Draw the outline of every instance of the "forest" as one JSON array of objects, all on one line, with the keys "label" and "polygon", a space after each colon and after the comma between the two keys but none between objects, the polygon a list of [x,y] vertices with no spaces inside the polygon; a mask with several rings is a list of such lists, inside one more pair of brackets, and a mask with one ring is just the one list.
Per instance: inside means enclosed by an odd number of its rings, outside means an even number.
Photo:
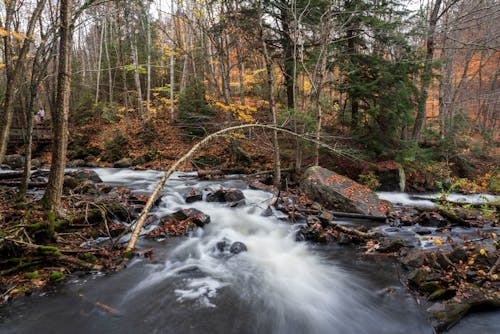
[{"label": "forest", "polygon": [[[499,231],[500,153],[500,3],[496,0],[107,0],[5,0],[0,3],[0,290],[0,305],[32,293],[61,285],[76,272],[108,272],[126,268],[132,257],[149,261],[163,251],[143,240],[191,236],[211,221],[209,234],[218,213],[205,214],[204,206],[183,207],[192,201],[222,202],[237,210],[250,202],[246,191],[225,188],[228,175],[244,175],[249,188],[273,194],[268,207],[269,215],[286,214],[291,224],[305,223],[296,240],[322,244],[350,244],[366,252],[392,254],[405,269],[405,286],[421,300],[437,301],[442,309],[428,311],[433,331],[446,331],[471,310],[500,307],[500,251],[496,237]],[[334,223],[339,217],[383,222],[395,228],[410,226],[421,249],[416,256],[404,237],[371,228]],[[184,197],[181,211],[164,213],[161,205],[173,205],[166,193],[177,190],[177,178],[188,177],[194,170],[199,184],[184,183],[179,196]],[[216,249],[232,258],[250,255],[253,247],[237,240],[231,244],[217,243]],[[335,323],[301,323],[292,332],[327,333]],[[78,300],[113,316],[116,310],[103,302],[82,297]],[[432,202],[432,207],[388,199],[393,194]],[[263,327],[254,332],[290,333],[289,327]],[[0,306],[0,330],[8,317]],[[464,202],[455,199],[461,195],[478,199]],[[343,332],[361,333],[364,329],[351,327]],[[331,200],[332,189],[344,198]],[[136,177],[149,184],[136,187]]]}]

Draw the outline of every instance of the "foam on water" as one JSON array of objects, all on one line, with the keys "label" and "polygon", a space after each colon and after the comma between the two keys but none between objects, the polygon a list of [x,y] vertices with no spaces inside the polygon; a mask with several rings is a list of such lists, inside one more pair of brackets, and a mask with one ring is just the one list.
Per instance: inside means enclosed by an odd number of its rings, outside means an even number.
[{"label": "foam on water", "polygon": [[[169,194],[163,197],[163,203],[156,214],[160,216],[182,208],[195,208],[210,215],[211,223],[196,231],[171,252],[164,264],[152,266],[149,274],[127,294],[126,299],[130,300],[147,289],[154,290],[165,280],[175,280],[177,288],[173,292],[179,303],[193,303],[200,307],[217,308],[217,296],[222,289],[231,289],[238,292],[240,298],[246,303],[262,310],[256,321],[257,328],[260,322],[273,325],[273,333],[326,333],[334,328],[343,333],[366,333],[366,324],[361,325],[355,318],[361,317],[366,321],[386,318],[382,313],[364,305],[372,293],[366,290],[356,280],[330,261],[326,261],[307,244],[295,241],[295,227],[280,221],[274,216],[265,218],[260,214],[265,210],[272,195],[261,191],[245,189],[246,205],[242,207],[232,208],[223,203],[209,203],[202,201],[185,205],[176,192],[180,186],[170,186]],[[227,248],[221,251],[216,244],[224,241],[228,245],[236,241],[244,243],[248,251],[232,255]]]}]

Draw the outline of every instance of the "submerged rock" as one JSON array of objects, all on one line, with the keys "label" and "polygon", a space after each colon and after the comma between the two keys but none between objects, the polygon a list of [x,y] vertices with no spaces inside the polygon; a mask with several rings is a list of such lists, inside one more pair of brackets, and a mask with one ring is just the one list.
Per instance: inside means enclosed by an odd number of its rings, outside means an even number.
[{"label": "submerged rock", "polygon": [[451,303],[436,303],[426,310],[430,315],[432,325],[438,333],[446,330],[450,328],[455,324],[468,312],[471,307],[469,304]]},{"label": "submerged rock", "polygon": [[326,169],[318,166],[313,166],[306,170],[300,183],[300,188],[307,196],[323,205],[327,208],[332,210],[355,213],[374,216],[386,216],[392,209],[390,204],[379,199],[377,195],[370,189],[348,178]]},{"label": "submerged rock", "polygon": [[239,254],[239,253],[247,251],[247,248],[245,244],[241,242],[237,241],[237,242],[232,243],[230,249],[230,253],[235,254]]}]

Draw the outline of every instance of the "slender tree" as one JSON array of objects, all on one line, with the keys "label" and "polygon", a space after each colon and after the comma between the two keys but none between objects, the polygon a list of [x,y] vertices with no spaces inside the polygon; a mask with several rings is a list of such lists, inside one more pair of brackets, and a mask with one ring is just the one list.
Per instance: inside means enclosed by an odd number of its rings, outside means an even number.
[{"label": "slender tree", "polygon": [[59,57],[55,109],[51,110],[52,114],[53,135],[52,158],[48,184],[44,196],[42,200],[47,208],[59,215],[63,215],[63,210],[61,201],[68,140],[68,125],[71,79],[71,67],[73,27],[73,11],[74,5],[73,0],[60,0],[60,17],[59,40]]}]

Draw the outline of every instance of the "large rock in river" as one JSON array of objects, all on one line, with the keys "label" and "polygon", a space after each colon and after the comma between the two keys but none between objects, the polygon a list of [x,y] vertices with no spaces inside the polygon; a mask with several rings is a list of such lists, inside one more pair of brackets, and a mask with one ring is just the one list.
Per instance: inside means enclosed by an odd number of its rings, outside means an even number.
[{"label": "large rock in river", "polygon": [[340,175],[334,172],[319,166],[313,166],[306,170],[300,182],[300,187],[304,194],[311,199],[320,203],[329,209],[336,211],[355,213],[374,216],[386,216],[392,209],[391,205],[384,201],[380,200],[376,194],[368,188],[346,177]]}]

